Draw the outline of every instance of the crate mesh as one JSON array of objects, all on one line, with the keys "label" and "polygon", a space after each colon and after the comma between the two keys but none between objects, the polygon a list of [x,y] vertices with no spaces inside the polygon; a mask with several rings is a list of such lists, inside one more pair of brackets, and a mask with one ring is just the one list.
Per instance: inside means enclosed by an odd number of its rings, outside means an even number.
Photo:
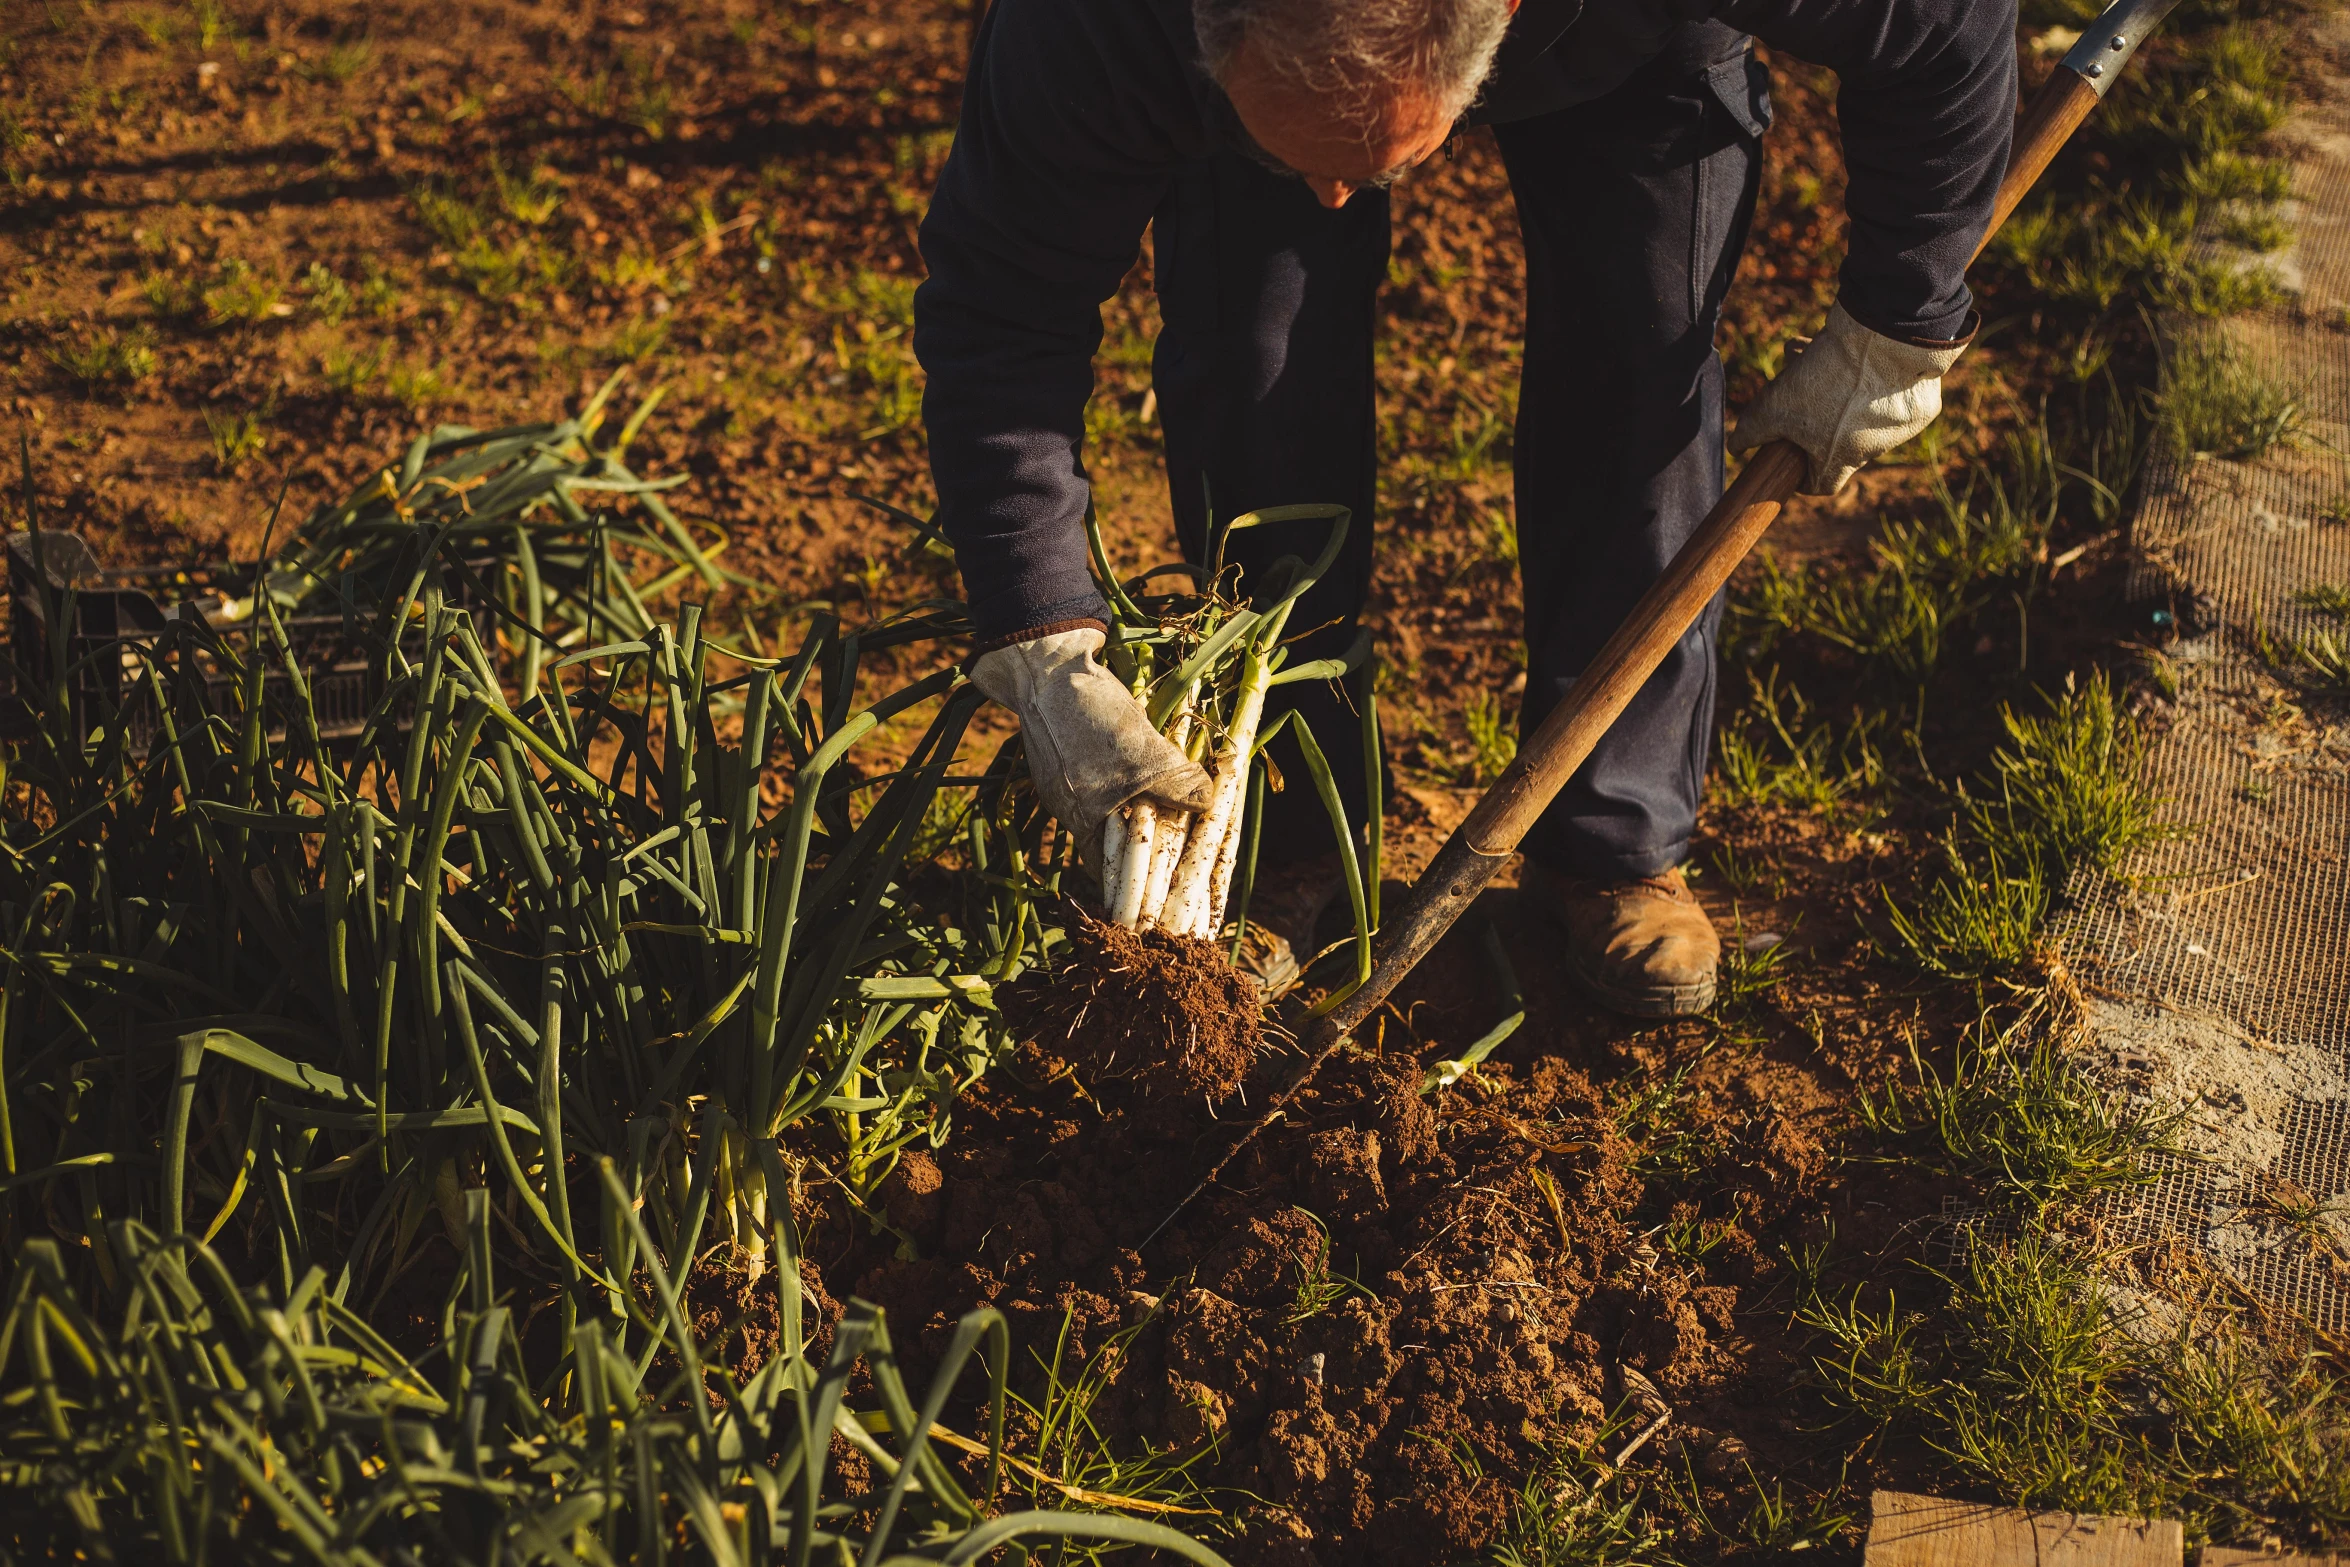
[{"label": "crate mesh", "polygon": [[2179,835],[2137,855],[2122,877],[2083,875],[2054,927],[2059,950],[2085,996],[2095,1050],[2121,1092],[2189,1111],[2185,1142],[2201,1158],[2166,1167],[2153,1184],[2107,1200],[2092,1217],[2110,1240],[2152,1246],[2188,1242],[2261,1302],[2328,1332],[2350,1332],[2350,949],[2350,703],[2282,681],[2259,654],[2340,626],[2296,598],[2318,584],[2350,585],[2350,334],[2350,102],[2306,109],[2296,124],[2296,244],[2271,264],[2298,293],[2296,303],[2219,327],[2263,373],[2297,390],[2307,417],[2303,440],[2252,462],[2182,462],[2158,453],[2145,476],[2133,525],[2133,597],[2153,627],[2166,620],[2181,632],[2166,650],[2180,693],[2157,719],[2148,765]]}]

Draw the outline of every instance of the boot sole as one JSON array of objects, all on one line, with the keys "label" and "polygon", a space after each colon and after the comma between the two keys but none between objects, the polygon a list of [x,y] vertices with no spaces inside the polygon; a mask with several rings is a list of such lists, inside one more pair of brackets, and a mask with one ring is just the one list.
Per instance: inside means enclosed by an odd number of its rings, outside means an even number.
[{"label": "boot sole", "polygon": [[1714,980],[1677,987],[1660,987],[1634,991],[1615,986],[1589,972],[1583,964],[1570,955],[1565,966],[1571,980],[1588,998],[1621,1015],[1645,1019],[1671,1019],[1701,1015],[1714,1004],[1718,986]]}]

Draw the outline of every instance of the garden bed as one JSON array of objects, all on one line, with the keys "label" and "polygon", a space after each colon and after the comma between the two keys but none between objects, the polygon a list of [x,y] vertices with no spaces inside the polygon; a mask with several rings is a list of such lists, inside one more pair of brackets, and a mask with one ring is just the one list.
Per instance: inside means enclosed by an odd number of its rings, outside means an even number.
[{"label": "garden bed", "polygon": [[[735,1375],[713,1404],[782,1445],[752,1393],[805,1308],[813,1358],[874,1339],[852,1299],[880,1306],[896,1347],[841,1375],[889,1443],[894,1400],[974,1353],[973,1309],[1003,1314],[1014,1464],[996,1501],[1177,1525],[1240,1564],[1693,1559],[1852,1549],[1870,1485],[1957,1490],[2061,1506],[2178,1506],[2214,1535],[2320,1537],[2350,1525],[2338,1434],[2322,1423],[2323,1366],[2279,1372],[2278,1430],[2219,1454],[2214,1422],[2149,1433],[2141,1408],[2201,1410],[2194,1364],[2130,1350],[2072,1252],[1964,1253],[1947,1213],[2067,1236],[2082,1198],[2135,1176],[2162,1129],[2118,1113],[2064,1064],[2065,983],[2039,966],[2038,931],[2072,864],[2107,862],[2146,828],[2132,714],[2161,714],[2139,657],[2168,624],[2125,596],[2121,522],[2156,370],[2137,302],[2248,307],[2185,252],[2182,210],[2278,193],[2257,147],[2289,92],[2273,19],[2199,6],[1977,275],[1991,327],[1957,376],[1943,429],[1830,503],[1799,503],[1739,585],[1724,642],[1722,726],[1695,883],[1728,940],[1723,1001],[1708,1019],[1636,1028],[1576,998],[1506,879],[1219,1185],[1161,1224],[1299,1063],[1278,1027],[1229,1096],[1141,1080],[1070,1047],[1068,997],[983,999],[988,963],[1052,971],[1085,888],[1017,804],[1001,713],[927,689],[858,738],[805,843],[811,879],[904,833],[884,913],[829,885],[824,916],[915,932],[911,948],[744,951],[816,743],[954,661],[951,563],[867,499],[928,513],[911,349],[912,229],[947,144],[969,13],[828,4],[477,9],[462,48],[416,8],[99,7],[12,20],[0,71],[9,369],[30,460],[5,520],[80,530],[110,567],[279,552],[304,518],[390,473],[389,516],[469,510],[398,470],[420,429],[577,412],[616,369],[660,406],[586,438],[634,478],[675,479],[673,527],[624,503],[594,584],[615,610],[540,661],[593,722],[574,746],[550,703],[512,726],[447,703],[511,744],[582,849],[651,859],[676,882],[632,886],[632,963],[664,1008],[631,1040],[673,1076],[637,1082],[609,1037],[584,1037],[579,1099],[540,1095],[538,1045],[485,1011],[478,1084],[452,1013],[420,1066],[351,1044],[289,898],[325,899],[316,857],[236,812],[314,810],[299,724],[205,784],[240,857],[209,885],[228,913],[184,937],[236,949],[189,973],[234,994],[161,1006],[172,1020],[291,1017],[320,1058],[263,1033],[320,1134],[266,1148],[246,1120],[272,1068],[198,1044],[203,1090],[173,1111],[173,1052],[58,1048],[71,963],[3,1017],[9,1287],[120,1326],[118,1220],[213,1236],[238,1283],[299,1297],[303,1263],[358,1272],[385,1339],[461,1409],[493,1383],[520,1436],[500,1479],[555,1507],[521,1450],[698,1475],[687,1358]],[[1383,306],[1384,546],[1374,591],[1382,714],[1403,788],[1386,817],[1384,874],[1407,882],[1506,756],[1520,650],[1507,474],[1520,263],[1497,154],[1473,134],[1397,189],[1397,252]],[[1778,116],[1755,236],[1723,339],[1735,398],[1749,395],[1830,299],[1839,244],[1829,77],[1776,60]],[[519,998],[570,927],[487,781],[433,752],[459,779],[442,822],[495,845],[441,890],[463,957]],[[1148,262],[1114,301],[1088,432],[1111,556],[1129,566],[1171,553],[1148,396]],[[838,1015],[784,986],[757,1016],[805,1029],[807,1079],[754,1080],[755,1050],[698,1027],[743,972],[838,958]],[[0,1440],[20,1548],[82,1533],[46,1426]],[[27,886],[8,894],[12,954],[64,931],[114,960],[162,938],[145,903],[113,930]],[[10,758],[6,842],[31,854],[61,822],[58,757]],[[580,1426],[581,1321],[652,1380]],[[833,1439],[847,1530],[873,1527],[893,1450]],[[507,652],[555,612],[502,555]],[[738,756],[766,659],[782,661],[754,780]],[[694,1514],[680,1485],[657,1510],[676,1545],[750,1524]],[[513,1376],[476,1378],[457,1350],[510,1320]],[[970,1370],[940,1418],[985,1449],[990,1411]],[[275,1207],[258,1178],[316,1149],[332,1172]],[[416,972],[364,969],[355,993],[434,1007]],[[650,696],[662,658],[708,706],[700,728]],[[474,1103],[472,1121],[369,1132],[395,1098],[410,1112]],[[2041,6],[2020,41],[2035,77],[2068,11]],[[589,1275],[635,1248],[631,1319]],[[1526,1021],[1472,1068],[1445,1069],[1503,1021],[1514,989]],[[393,852],[393,825],[357,819],[335,853]],[[791,1110],[771,1168],[739,1123]],[[533,1123],[501,1143],[477,1110],[490,1093]],[[642,645],[564,673],[556,659],[608,640]],[[533,1162],[551,1107],[578,1146]],[[390,749],[351,785],[380,791],[405,763]],[[366,1096],[337,1109],[307,1066]]]}]

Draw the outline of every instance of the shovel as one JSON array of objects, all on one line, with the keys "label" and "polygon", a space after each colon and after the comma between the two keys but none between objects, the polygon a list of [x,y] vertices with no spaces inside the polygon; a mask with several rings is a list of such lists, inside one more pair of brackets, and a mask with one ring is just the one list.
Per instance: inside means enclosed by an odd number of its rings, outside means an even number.
[{"label": "shovel", "polygon": [[[1309,1055],[1303,1069],[1150,1236],[1164,1229],[1270,1123],[1475,901],[1623,710],[1756,544],[1808,473],[1808,459],[1797,446],[1780,440],[1759,448],[1659,578],[1450,837],[1380,932],[1369,978],[1308,1026],[1301,1040]],[[2006,170],[1977,257],[2068,139],[2117,80],[2137,48],[2179,0],[2117,0],[2089,26],[2019,117]]]}]

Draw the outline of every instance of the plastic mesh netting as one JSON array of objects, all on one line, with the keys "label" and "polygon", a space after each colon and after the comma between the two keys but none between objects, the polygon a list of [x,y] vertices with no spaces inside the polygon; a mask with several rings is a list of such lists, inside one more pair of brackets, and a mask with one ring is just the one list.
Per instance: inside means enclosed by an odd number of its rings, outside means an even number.
[{"label": "plastic mesh netting", "polygon": [[2166,649],[2179,694],[2159,719],[2148,765],[2179,835],[2138,855],[2123,877],[2083,876],[2055,928],[2059,948],[2087,1000],[2094,1049],[2123,1091],[2190,1112],[2185,1142],[2198,1158],[2166,1168],[2153,1184],[2108,1201],[2096,1217],[2111,1240],[2142,1243],[2189,1241],[2255,1296],[2332,1332],[2350,1327],[2350,856],[2350,704],[2282,679],[2265,656],[2334,625],[2299,599],[2304,590],[2350,580],[2350,330],[2350,102],[2322,102],[2296,120],[2296,246],[2273,264],[2299,301],[2219,328],[2255,366],[2300,394],[2305,437],[2254,462],[2152,460],[2135,517],[2133,597],[2156,628],[2182,632]]}]

